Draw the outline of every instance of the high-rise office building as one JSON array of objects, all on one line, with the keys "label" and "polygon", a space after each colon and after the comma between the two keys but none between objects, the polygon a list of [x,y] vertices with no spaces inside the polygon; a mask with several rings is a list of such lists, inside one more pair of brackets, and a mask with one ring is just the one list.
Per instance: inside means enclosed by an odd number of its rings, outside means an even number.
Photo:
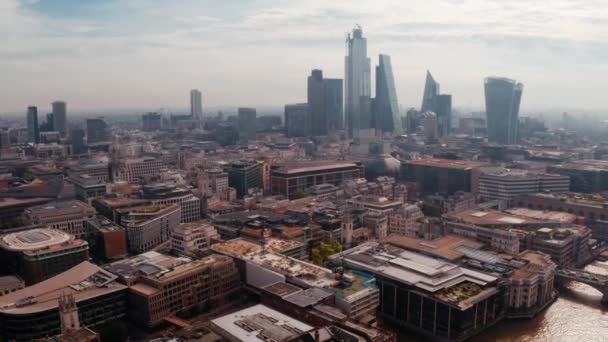
[{"label": "high-rise office building", "polygon": [[85,138],[85,131],[81,128],[74,128],[70,131],[70,135],[72,150],[72,154],[81,154],[86,153],[87,149],[86,148],[85,141],[84,136]]},{"label": "high-rise office building", "polygon": [[347,42],[348,55],[345,58],[345,104],[346,118],[348,131],[351,136],[358,136],[360,129],[370,128],[371,123],[367,123],[371,117],[370,110],[371,83],[370,60],[367,56],[367,41],[362,34],[362,27],[356,26],[351,34],[348,35]]},{"label": "high-rise office building", "polygon": [[486,113],[487,131],[488,141],[500,144],[514,144],[518,142],[518,119],[519,111],[523,89],[523,84],[511,79],[494,77],[489,77],[485,79],[485,91]]},{"label": "high-rise office building", "polygon": [[238,125],[239,137],[242,142],[246,142],[250,140],[255,140],[257,127],[256,116],[257,116],[255,108],[246,108],[242,107],[238,109]]},{"label": "high-rise office building", "polygon": [[203,118],[202,99],[202,95],[200,91],[196,89],[192,89],[190,92],[190,101],[191,115],[193,119],[198,120],[199,128],[203,129]]},{"label": "high-rise office building", "polygon": [[421,114],[420,119],[420,124],[423,128],[423,132],[426,139],[429,142],[436,140],[438,133],[438,127],[437,116],[435,112],[428,111]]},{"label": "high-rise office building", "polygon": [[450,95],[440,94],[442,95],[437,95],[435,102],[435,107],[434,111],[437,115],[437,119],[438,133],[439,137],[443,137],[449,135],[451,130],[451,126],[452,104],[452,96]]},{"label": "high-rise office building", "polygon": [[325,79],[324,81],[324,87],[325,113],[327,117],[329,127],[328,128],[330,132],[343,129],[343,79]]},{"label": "high-rise office building", "polygon": [[142,130],[148,132],[157,131],[161,130],[161,122],[162,117],[160,114],[151,112],[149,113],[143,114],[142,119]]},{"label": "high-rise office building", "polygon": [[399,107],[395,87],[390,56],[381,54],[379,57],[379,64],[376,68],[376,97],[374,101],[374,116],[375,128],[383,132],[397,133],[401,133],[401,118],[399,112]]},{"label": "high-rise office building", "polygon": [[229,186],[236,189],[237,195],[240,198],[247,195],[251,189],[263,189],[264,187],[263,183],[262,168],[261,164],[256,161],[241,160],[231,163],[227,169],[229,180]]},{"label": "high-rise office building", "polygon": [[61,134],[61,136],[66,136],[67,132],[67,106],[66,102],[62,101],[56,101],[52,103],[53,121],[53,129]]},{"label": "high-rise office building", "polygon": [[299,104],[289,104],[285,106],[285,130],[287,137],[304,137],[310,135],[310,124],[309,103],[301,103]]},{"label": "high-rise office building", "polygon": [[328,118],[325,111],[325,95],[323,75],[322,71],[315,69],[308,78],[307,94],[308,98],[308,103],[310,114],[310,133],[315,136],[326,135],[328,131]]},{"label": "high-rise office building", "polygon": [[39,143],[40,139],[38,120],[38,112],[36,106],[29,106],[27,110],[27,116],[26,118],[27,124],[28,142]]},{"label": "high-rise office building", "polygon": [[436,82],[431,73],[427,69],[425,85],[422,103],[421,108],[421,112],[434,111],[435,107],[436,99],[440,92],[440,83]]},{"label": "high-rise office building", "polygon": [[440,94],[440,85],[434,78],[431,73],[427,70],[425,85],[421,109],[421,113],[430,111],[435,113],[438,127],[437,132],[438,137],[441,137],[449,135],[451,128],[452,102],[452,95]]},{"label": "high-rise office building", "polygon": [[88,145],[111,142],[111,133],[109,127],[103,118],[95,118],[86,120],[87,138],[87,143]]}]

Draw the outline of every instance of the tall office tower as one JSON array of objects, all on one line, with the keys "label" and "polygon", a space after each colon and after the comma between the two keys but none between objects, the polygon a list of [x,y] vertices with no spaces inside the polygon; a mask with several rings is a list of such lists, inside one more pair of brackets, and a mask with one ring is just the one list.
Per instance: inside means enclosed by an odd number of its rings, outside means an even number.
[{"label": "tall office tower", "polygon": [[343,79],[325,79],[324,81],[324,85],[325,113],[327,117],[329,126],[328,128],[330,132],[343,129]]},{"label": "tall office tower", "polygon": [[87,145],[110,142],[112,141],[110,129],[109,127],[103,118],[95,118],[86,120],[87,138]]},{"label": "tall office tower", "polygon": [[161,114],[151,112],[142,115],[142,130],[148,132],[158,131],[161,130],[161,124],[162,118]]},{"label": "tall office tower", "polygon": [[487,131],[488,141],[500,144],[514,144],[518,142],[518,117],[523,89],[523,84],[507,78],[489,77],[485,79],[485,93],[486,111]]},{"label": "tall office tower", "polygon": [[421,113],[415,109],[411,108],[407,111],[406,116],[406,131],[408,134],[415,133],[417,129],[420,124],[420,117]]},{"label": "tall office tower", "polygon": [[435,112],[428,111],[421,114],[420,119],[420,124],[423,128],[425,138],[429,142],[436,140],[437,136],[438,127],[437,116]]},{"label": "tall office tower", "polygon": [[450,134],[452,121],[451,119],[452,113],[452,95],[441,94],[436,97],[435,106],[434,112],[435,112],[437,116],[438,132],[439,137],[443,137]]},{"label": "tall office tower", "polygon": [[390,56],[381,54],[379,57],[379,64],[376,68],[376,97],[374,101],[374,114],[375,128],[383,132],[397,133],[401,133],[401,118],[399,112],[399,107],[395,87]]},{"label": "tall office tower", "polygon": [[67,106],[66,102],[62,101],[56,101],[52,103],[53,121],[53,129],[61,134],[61,136],[66,136],[67,132]]},{"label": "tall office tower", "polygon": [[371,84],[370,60],[367,56],[367,41],[362,34],[362,27],[356,26],[353,31],[347,38],[347,46],[348,54],[345,58],[345,105],[347,128],[350,136],[358,136],[360,129],[370,128],[371,122],[370,106]]},{"label": "tall office tower", "polygon": [[203,129],[203,120],[202,99],[202,95],[200,91],[196,89],[190,90],[190,104],[191,114],[192,118],[198,120],[199,128]]},{"label": "tall office tower", "polygon": [[38,143],[40,142],[40,138],[38,120],[38,114],[36,106],[29,106],[27,110],[27,116],[26,118],[27,124],[28,142]]},{"label": "tall office tower", "polygon": [[256,136],[257,127],[256,116],[256,108],[242,108],[238,108],[238,119],[237,119],[239,135],[241,142],[246,142],[250,140],[255,140]]},{"label": "tall office tower", "polygon": [[321,70],[314,69],[308,78],[307,95],[310,114],[310,134],[316,136],[326,135],[328,131],[328,119],[325,110],[325,95],[323,75]]},{"label": "tall office tower", "polygon": [[304,137],[310,135],[310,122],[309,103],[301,103],[299,104],[289,104],[285,106],[285,131],[287,137]]},{"label": "tall office tower", "polygon": [[440,84],[436,82],[431,73],[427,70],[425,85],[422,103],[421,108],[421,112],[434,111],[435,107],[436,99],[440,92]]},{"label": "tall office tower", "polygon": [[85,133],[84,129],[80,128],[74,128],[70,131],[70,135],[72,150],[72,154],[83,154],[87,151],[84,138],[85,137]]}]

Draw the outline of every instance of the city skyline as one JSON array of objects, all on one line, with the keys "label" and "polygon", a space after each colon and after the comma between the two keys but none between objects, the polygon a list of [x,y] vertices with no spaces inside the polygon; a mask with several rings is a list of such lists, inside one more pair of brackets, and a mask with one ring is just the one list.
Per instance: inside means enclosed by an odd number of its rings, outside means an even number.
[{"label": "city skyline", "polygon": [[[8,38],[8,48],[0,54],[0,72],[12,81],[0,86],[1,112],[23,112],[28,105],[42,106],[58,98],[65,99],[73,110],[133,109],[171,107],[186,108],[182,94],[189,89],[201,89],[210,108],[218,106],[264,106],[281,107],[285,104],[301,102],[306,92],[304,79],[311,69],[319,68],[336,78],[343,78],[344,39],[347,31],[356,23],[360,23],[371,42],[368,57],[384,53],[392,55],[397,95],[403,107],[418,107],[422,93],[424,72],[428,69],[440,80],[445,92],[453,95],[454,107],[484,108],[483,78],[494,75],[511,77],[526,82],[528,94],[521,110],[557,109],[605,110],[599,79],[592,77],[608,69],[604,11],[597,1],[559,1],[551,6],[519,6],[517,1],[468,1],[456,3],[448,0],[409,4],[391,1],[349,3],[338,1],[328,4],[322,1],[278,3],[274,1],[245,1],[227,4],[188,0],[178,5],[157,1],[89,1],[82,3],[43,0],[31,1],[4,0],[2,4],[0,31]],[[162,25],[147,25],[165,18]],[[270,87],[278,91],[266,92],[258,90]],[[284,54],[290,58],[273,58]]]}]

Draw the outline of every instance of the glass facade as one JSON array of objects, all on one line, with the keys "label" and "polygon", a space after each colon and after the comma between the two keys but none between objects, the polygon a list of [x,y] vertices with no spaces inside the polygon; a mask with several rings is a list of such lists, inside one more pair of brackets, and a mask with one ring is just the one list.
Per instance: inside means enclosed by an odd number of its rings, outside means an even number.
[{"label": "glass facade", "polygon": [[487,134],[489,141],[500,144],[515,144],[519,141],[518,132],[518,122],[519,109],[524,85],[508,78],[497,78],[491,77],[485,79],[485,92],[486,112]]}]

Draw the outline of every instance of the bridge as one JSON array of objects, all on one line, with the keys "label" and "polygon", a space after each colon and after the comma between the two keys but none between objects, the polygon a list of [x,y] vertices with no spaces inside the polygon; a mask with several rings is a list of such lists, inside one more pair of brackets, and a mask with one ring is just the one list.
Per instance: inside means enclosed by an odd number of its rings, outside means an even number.
[{"label": "bridge", "polygon": [[558,269],[555,274],[556,280],[567,281],[574,281],[582,283],[590,286],[600,291],[603,295],[602,299],[602,303],[608,304],[608,276],[596,274],[581,270],[575,269]]}]

